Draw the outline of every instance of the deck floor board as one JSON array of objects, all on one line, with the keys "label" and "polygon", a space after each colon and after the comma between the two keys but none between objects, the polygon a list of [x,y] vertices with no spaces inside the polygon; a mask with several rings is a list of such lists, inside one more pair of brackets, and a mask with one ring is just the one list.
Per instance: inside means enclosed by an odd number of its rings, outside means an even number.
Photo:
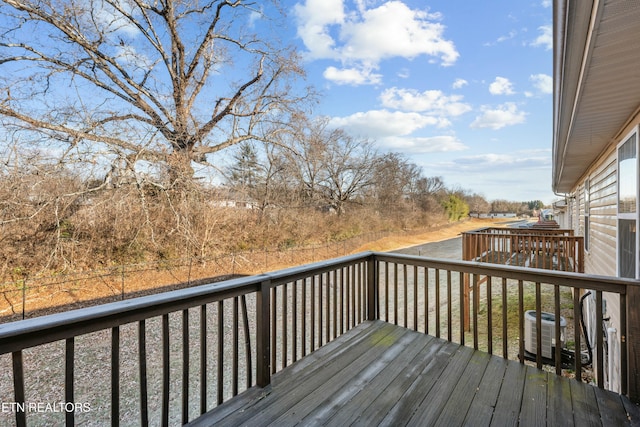
[{"label": "deck floor board", "polygon": [[369,426],[376,425],[501,425],[637,425],[640,421],[639,409],[624,397],[523,365],[384,322],[376,321],[362,324],[274,375],[271,384],[263,389],[252,388],[193,421],[190,426],[287,425]]}]

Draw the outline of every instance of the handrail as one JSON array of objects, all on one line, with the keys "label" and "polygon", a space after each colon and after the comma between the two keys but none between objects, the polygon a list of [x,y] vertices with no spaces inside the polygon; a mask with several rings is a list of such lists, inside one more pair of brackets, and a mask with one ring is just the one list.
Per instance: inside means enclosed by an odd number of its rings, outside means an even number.
[{"label": "handrail", "polygon": [[267,280],[274,286],[303,278],[310,272],[317,274],[350,265],[356,260],[360,260],[372,254],[370,251],[355,255],[351,255],[327,261],[318,262],[254,276],[232,279],[225,281],[157,294],[54,314],[0,325],[0,355],[19,350],[113,327],[197,306],[259,291],[261,283]]},{"label": "handrail", "polygon": [[505,277],[510,279],[537,282],[542,282],[555,285],[560,285],[615,293],[624,295],[628,286],[640,286],[637,280],[596,275],[586,275],[582,273],[570,272],[561,272],[545,269],[533,268],[469,261],[420,257],[420,256],[389,253],[374,253],[377,261],[406,261],[410,264],[445,270],[452,270],[484,276]]}]

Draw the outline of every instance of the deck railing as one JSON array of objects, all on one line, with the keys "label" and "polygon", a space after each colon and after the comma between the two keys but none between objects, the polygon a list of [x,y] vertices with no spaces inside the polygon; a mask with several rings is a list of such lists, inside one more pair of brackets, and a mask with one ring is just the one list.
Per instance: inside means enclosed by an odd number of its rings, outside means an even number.
[{"label": "deck railing", "polygon": [[580,236],[574,236],[573,230],[567,229],[519,228],[503,228],[489,227],[462,233],[463,248],[462,257],[465,260],[514,265],[526,267],[563,271],[584,272],[584,238]]},{"label": "deck railing", "polygon": [[[542,325],[542,311],[566,317],[571,326],[563,331],[559,321],[553,326],[553,343],[563,342],[579,355],[584,345],[580,332],[582,312],[580,298],[586,288],[596,294],[596,340],[593,344],[598,386],[604,386],[602,315],[603,291],[620,295],[622,392],[638,400],[636,347],[637,319],[626,311],[639,298],[636,281],[517,267],[369,252],[291,269],[11,323],[0,326],[0,366],[12,374],[0,379],[0,401],[13,403],[0,416],[3,425],[10,415],[20,427],[32,419],[40,424],[109,423],[170,424],[185,423],[250,387],[268,385],[273,374],[336,338],[364,320],[379,319],[525,362],[525,310],[536,310],[536,325]],[[536,327],[533,358],[539,367],[546,361],[542,328]],[[474,323],[470,333],[463,327],[466,306]],[[563,347],[555,344],[550,359],[563,360]],[[569,361],[574,372],[581,372],[582,356]],[[48,411],[39,404],[60,402],[59,411]],[[313,355],[295,366],[300,369],[313,361]],[[464,293],[465,278],[471,283],[471,293]],[[556,373],[561,373],[561,363],[556,363]],[[469,306],[460,303],[470,297]]]}]

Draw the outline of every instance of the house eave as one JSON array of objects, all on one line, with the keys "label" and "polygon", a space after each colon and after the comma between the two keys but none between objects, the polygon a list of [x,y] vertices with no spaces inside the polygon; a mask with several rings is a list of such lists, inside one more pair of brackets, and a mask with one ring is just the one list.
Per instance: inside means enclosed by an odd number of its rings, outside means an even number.
[{"label": "house eave", "polygon": [[554,126],[553,149],[553,190],[558,193],[570,192],[607,147],[618,137],[640,106],[640,9],[634,4],[620,0],[555,0],[554,5]]}]

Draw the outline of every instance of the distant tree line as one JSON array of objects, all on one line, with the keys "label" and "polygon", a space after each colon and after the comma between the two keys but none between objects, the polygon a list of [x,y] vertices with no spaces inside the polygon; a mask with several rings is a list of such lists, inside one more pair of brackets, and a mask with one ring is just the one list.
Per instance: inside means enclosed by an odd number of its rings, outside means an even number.
[{"label": "distant tree line", "polygon": [[222,183],[216,186],[195,180],[188,197],[178,196],[167,183],[173,178],[160,169],[131,169],[127,171],[92,169],[90,162],[59,162],[45,151],[31,150],[17,144],[3,148],[0,170],[0,276],[5,278],[46,271],[60,272],[94,268],[112,264],[190,257],[210,257],[221,253],[267,247],[283,247],[340,240],[374,230],[419,229],[465,218],[471,212],[507,211],[527,214],[538,202],[487,201],[482,195],[457,188],[448,188],[441,177],[425,175],[423,169],[399,153],[376,151],[373,141],[353,137],[342,130],[330,127],[326,119],[301,121],[295,132],[282,133],[277,144],[255,141],[241,143],[230,154]]}]

